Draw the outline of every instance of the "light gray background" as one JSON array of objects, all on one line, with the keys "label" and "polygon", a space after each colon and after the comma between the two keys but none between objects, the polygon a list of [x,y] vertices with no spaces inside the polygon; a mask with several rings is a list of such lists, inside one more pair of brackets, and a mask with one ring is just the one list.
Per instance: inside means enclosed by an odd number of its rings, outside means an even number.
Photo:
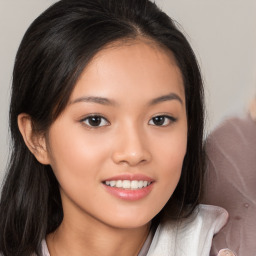
[{"label": "light gray background", "polygon": [[[228,115],[235,114],[240,114],[245,111],[250,100],[255,96],[256,88],[256,0],[156,0],[156,3],[182,26],[181,28],[191,43],[197,55],[201,67],[205,82],[206,99],[207,109],[207,122],[206,131],[209,132],[224,118]],[[8,131],[8,110],[10,87],[12,76],[12,71],[15,55],[19,44],[24,33],[32,21],[44,10],[51,4],[55,2],[54,0],[0,0],[0,86],[1,90],[0,97],[0,182],[3,176],[8,156],[8,142],[9,138]]]}]

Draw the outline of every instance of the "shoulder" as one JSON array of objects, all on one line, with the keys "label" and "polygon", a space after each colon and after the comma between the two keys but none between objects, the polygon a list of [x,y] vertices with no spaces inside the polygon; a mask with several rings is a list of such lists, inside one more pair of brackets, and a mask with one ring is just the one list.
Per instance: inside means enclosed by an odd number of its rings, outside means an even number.
[{"label": "shoulder", "polygon": [[224,209],[220,207],[211,205],[200,204],[194,211],[193,214],[189,218],[178,221],[170,221],[160,225],[160,230],[169,232],[175,228],[176,230],[175,232],[181,237],[185,237],[191,240],[191,238],[186,236],[193,231],[194,234],[197,230],[197,236],[193,238],[196,239],[201,236],[205,236],[205,234],[212,235],[216,234],[227,222],[228,218],[228,212]]},{"label": "shoulder", "polygon": [[177,255],[177,253],[181,256],[209,256],[210,251],[213,237],[226,223],[228,218],[228,214],[227,211],[220,207],[213,206],[207,205],[199,205],[192,216],[187,219],[179,221],[171,221],[160,224],[154,236],[150,249],[149,248],[148,256],[160,255],[164,256]]},{"label": "shoulder", "polygon": [[226,120],[219,125],[208,137],[206,143],[206,152],[207,156],[206,167],[204,202],[208,204],[214,204],[225,208],[228,212],[230,216],[229,221],[225,227],[214,237],[213,244],[213,248],[215,253],[221,248],[228,247],[240,255],[249,254],[256,251],[256,245],[254,239],[247,239],[256,231],[255,214],[256,205],[255,200],[256,188],[255,184],[256,174],[255,170],[256,160],[256,121],[248,115],[243,117],[233,117]]},{"label": "shoulder", "polygon": [[[206,147],[207,151],[214,151],[214,147],[219,146],[229,148],[232,150],[234,145],[236,150],[240,148],[237,146],[240,146],[246,143],[254,145],[255,144],[251,143],[256,141],[256,131],[255,127],[256,125],[255,121],[251,119],[252,118],[248,115],[240,117],[232,117],[225,120],[218,125],[211,133],[206,140]],[[240,145],[235,146],[234,143],[234,137],[236,142],[241,141]],[[230,146],[233,145],[233,147]]]},{"label": "shoulder", "polygon": [[221,228],[227,223],[228,219],[228,213],[224,208],[217,206],[202,204],[200,204],[197,208],[193,215],[191,217],[192,221],[190,223],[190,219],[184,221],[186,227],[191,226],[193,229],[195,226],[200,228],[201,232],[209,232],[209,230],[211,230],[213,235],[220,231]]}]

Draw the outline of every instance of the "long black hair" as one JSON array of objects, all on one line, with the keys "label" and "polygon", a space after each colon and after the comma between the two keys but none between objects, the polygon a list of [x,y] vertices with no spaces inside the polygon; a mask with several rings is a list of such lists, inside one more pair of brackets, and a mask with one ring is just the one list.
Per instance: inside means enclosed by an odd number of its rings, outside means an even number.
[{"label": "long black hair", "polygon": [[27,256],[33,252],[40,255],[41,241],[59,226],[63,218],[63,213],[58,183],[50,166],[40,164],[26,146],[18,129],[17,118],[20,113],[27,113],[32,119],[34,132],[46,132],[65,107],[78,78],[93,56],[108,44],[112,42],[124,39],[135,39],[139,37],[149,38],[162,47],[171,51],[174,55],[182,74],[185,89],[188,126],[188,133],[187,152],[185,156],[181,177],[176,190],[161,212],[156,216],[153,222],[158,223],[164,215],[168,214],[170,218],[179,218],[189,216],[199,202],[202,189],[203,173],[203,151],[202,144],[204,117],[202,81],[199,68],[194,54],[188,42],[172,20],[153,3],[148,0],[63,0],[54,4],[37,18],[28,29],[24,36],[17,53],[13,74],[12,94],[10,108],[10,128],[12,139],[12,152],[2,191],[0,206],[0,251],[3,255],[20,256]]}]

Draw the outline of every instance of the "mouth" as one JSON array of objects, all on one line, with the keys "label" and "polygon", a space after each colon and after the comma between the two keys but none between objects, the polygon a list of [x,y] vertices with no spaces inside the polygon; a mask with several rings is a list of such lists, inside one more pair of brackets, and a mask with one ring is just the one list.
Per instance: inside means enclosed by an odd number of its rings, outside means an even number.
[{"label": "mouth", "polygon": [[111,194],[113,196],[123,200],[134,201],[142,199],[148,196],[151,192],[154,186],[155,180],[149,177],[142,174],[124,174],[116,176],[115,176],[102,181],[102,183],[107,192]]},{"label": "mouth", "polygon": [[152,183],[151,181],[141,180],[107,180],[109,181],[105,181],[102,183],[110,187],[118,188],[128,190],[135,190],[142,189],[147,187]]}]

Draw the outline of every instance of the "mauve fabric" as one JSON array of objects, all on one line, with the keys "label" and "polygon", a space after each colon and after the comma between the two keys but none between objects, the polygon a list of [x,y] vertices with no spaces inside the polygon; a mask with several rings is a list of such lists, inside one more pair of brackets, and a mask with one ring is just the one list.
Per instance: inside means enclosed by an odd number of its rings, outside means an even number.
[{"label": "mauve fabric", "polygon": [[227,247],[234,251],[239,256],[256,256],[256,162],[256,123],[248,116],[244,118],[232,118],[225,121],[209,136],[206,143],[207,163],[206,183],[204,203],[220,206],[226,209],[230,215],[229,220],[225,227],[214,237],[212,248],[211,255],[216,255],[221,248]]}]

